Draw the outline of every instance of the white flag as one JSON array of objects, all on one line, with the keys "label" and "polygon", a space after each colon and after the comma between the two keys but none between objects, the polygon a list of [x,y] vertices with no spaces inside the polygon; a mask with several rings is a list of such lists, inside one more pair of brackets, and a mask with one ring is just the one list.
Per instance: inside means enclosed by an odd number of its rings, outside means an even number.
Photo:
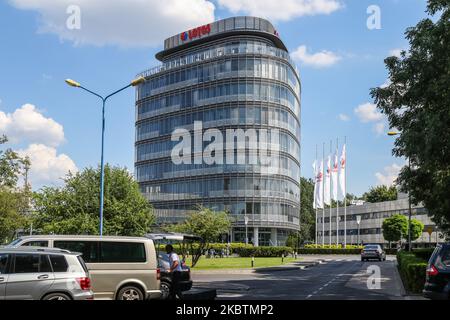
[{"label": "white flag", "polygon": [[316,181],[317,185],[316,192],[316,208],[321,209],[325,208],[324,207],[323,198],[323,159],[320,164],[320,166],[316,176]]},{"label": "white flag", "polygon": [[344,199],[346,196],[346,172],[345,174],[346,168],[346,147],[344,143],[343,147],[342,152],[340,159],[340,164],[339,181],[341,194]]},{"label": "white flag", "polygon": [[332,199],[336,201],[338,200],[338,168],[339,164],[338,157],[338,150],[336,149],[333,159],[332,172],[331,171],[332,189]]},{"label": "white flag", "polygon": [[314,184],[313,205],[313,209],[316,209],[317,199],[316,200],[317,188],[317,160],[315,160],[312,166],[313,166]]},{"label": "white flag", "polygon": [[327,205],[331,205],[331,193],[330,195],[331,189],[331,158],[330,154],[327,158],[327,165],[325,174],[324,187],[324,203]]}]

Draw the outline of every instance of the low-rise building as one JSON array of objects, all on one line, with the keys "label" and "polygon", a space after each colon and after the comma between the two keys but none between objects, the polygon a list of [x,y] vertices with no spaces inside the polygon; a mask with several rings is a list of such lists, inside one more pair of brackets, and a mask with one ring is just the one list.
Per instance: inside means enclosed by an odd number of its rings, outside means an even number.
[{"label": "low-rise building", "polygon": [[[359,243],[371,243],[386,244],[389,242],[384,239],[382,229],[382,224],[385,219],[397,214],[409,215],[408,196],[400,193],[398,199],[394,201],[390,201],[375,203],[361,203],[347,206],[346,212],[347,222],[347,244],[357,244],[359,238]],[[337,213],[337,208],[331,208],[331,215],[329,207],[324,210],[318,209],[317,214],[317,240],[318,244],[329,244],[344,243],[344,208],[340,206],[339,210],[338,239],[336,239],[337,229],[336,219]],[[421,221],[424,225],[424,230],[421,236],[413,242],[413,246],[424,246],[430,243],[442,242],[444,241],[437,227],[427,214],[427,209],[420,204],[416,206],[412,205],[412,218]],[[360,221],[359,227],[357,221],[359,215]],[[330,239],[330,229],[331,231],[331,242]],[[331,227],[330,224],[330,216],[331,218]]]}]

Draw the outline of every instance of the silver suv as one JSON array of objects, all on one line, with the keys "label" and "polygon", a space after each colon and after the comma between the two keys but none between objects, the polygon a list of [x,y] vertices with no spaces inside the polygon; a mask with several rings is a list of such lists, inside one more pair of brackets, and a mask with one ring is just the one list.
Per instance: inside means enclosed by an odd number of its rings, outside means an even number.
[{"label": "silver suv", "polygon": [[80,255],[66,250],[33,247],[23,248],[0,248],[0,300],[89,300],[93,299],[93,293],[90,286],[90,280],[88,271]]}]

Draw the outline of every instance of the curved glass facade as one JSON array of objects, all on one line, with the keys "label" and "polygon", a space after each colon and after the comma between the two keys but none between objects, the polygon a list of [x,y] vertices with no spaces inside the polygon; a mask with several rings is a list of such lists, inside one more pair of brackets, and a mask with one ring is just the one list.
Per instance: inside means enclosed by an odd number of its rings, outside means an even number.
[{"label": "curved glass facade", "polygon": [[[222,30],[219,35],[212,32],[201,39],[182,44],[187,35],[177,40],[175,36],[166,40],[166,50],[156,55],[164,61],[162,65],[141,73],[148,81],[138,86],[136,94],[136,125],[135,174],[143,193],[153,205],[160,223],[175,223],[181,221],[200,204],[216,210],[228,211],[234,220],[232,234],[232,241],[245,241],[246,220],[250,241],[257,245],[283,245],[288,233],[299,229],[300,187],[300,92],[301,88],[298,72],[281,41],[265,31],[257,30],[238,32],[242,26],[264,25],[265,30],[275,30],[267,20],[250,17],[239,17],[222,20],[207,26],[212,30]],[[173,159],[173,151],[180,142],[172,136],[176,129],[190,134],[189,145],[196,142],[194,122],[202,122],[201,132],[202,136],[210,130],[224,134],[229,130],[258,131],[257,139],[262,139],[262,132],[268,132],[270,163],[266,163],[259,158],[262,154],[260,143],[244,142],[245,161],[237,163],[229,163],[225,154],[213,153],[220,162],[196,161],[198,149],[194,149],[193,160],[177,164]],[[207,149],[212,140],[203,139],[198,146],[201,152]]]}]

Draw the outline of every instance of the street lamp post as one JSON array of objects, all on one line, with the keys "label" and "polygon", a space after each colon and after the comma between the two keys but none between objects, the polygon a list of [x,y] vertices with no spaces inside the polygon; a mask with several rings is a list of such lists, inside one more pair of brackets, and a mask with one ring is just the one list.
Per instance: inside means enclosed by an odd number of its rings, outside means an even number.
[{"label": "street lamp post", "polygon": [[359,215],[356,216],[356,220],[358,227],[357,241],[357,245],[361,244],[360,243],[360,228],[361,216]]},{"label": "street lamp post", "polygon": [[[412,249],[411,234],[411,224],[412,214],[411,199],[409,187],[408,185],[408,205],[409,209],[408,214],[408,251],[411,251]],[[388,134],[390,136],[395,136],[399,134],[399,132],[390,131]],[[411,161],[409,156],[408,158],[408,168],[411,173]]]},{"label": "street lamp post", "polygon": [[245,228],[245,244],[248,244],[248,218],[246,214],[244,218]]},{"label": "street lamp post", "polygon": [[139,77],[130,82],[128,85],[104,97],[82,86],[77,82],[71,79],[66,79],[65,82],[69,85],[73,87],[82,89],[95,96],[96,96],[102,100],[102,129],[101,152],[101,165],[100,188],[100,213],[99,211],[100,219],[100,224],[99,228],[100,236],[104,235],[103,234],[103,217],[104,195],[104,144],[105,122],[105,109],[106,101],[112,96],[132,86],[137,86],[145,81],[145,77]]}]

